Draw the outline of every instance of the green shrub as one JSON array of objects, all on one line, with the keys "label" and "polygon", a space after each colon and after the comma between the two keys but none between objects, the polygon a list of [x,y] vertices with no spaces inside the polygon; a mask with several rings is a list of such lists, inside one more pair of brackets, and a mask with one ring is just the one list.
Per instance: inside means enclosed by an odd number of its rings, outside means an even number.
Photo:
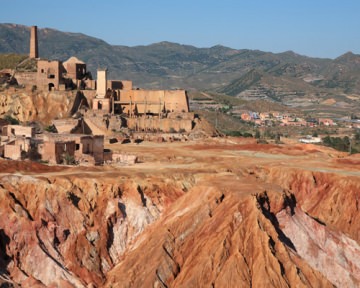
[{"label": "green shrub", "polygon": [[64,164],[69,165],[75,165],[76,163],[74,156],[73,156],[68,153],[64,153],[66,154],[63,154],[63,159],[62,159]]},{"label": "green shrub", "polygon": [[17,119],[12,117],[13,116],[7,115],[4,117],[4,121],[5,120],[11,124],[12,125],[19,125],[20,123],[21,122]]},{"label": "green shrub", "polygon": [[46,127],[45,126],[44,130],[51,133],[57,133],[56,127],[54,125],[50,125]]},{"label": "green shrub", "polygon": [[[322,139],[325,146],[331,147],[337,150],[346,152],[350,150],[350,138],[347,136],[342,137],[344,138],[338,137],[333,137],[327,136]],[[352,148],[352,153],[356,153],[356,149]]]}]

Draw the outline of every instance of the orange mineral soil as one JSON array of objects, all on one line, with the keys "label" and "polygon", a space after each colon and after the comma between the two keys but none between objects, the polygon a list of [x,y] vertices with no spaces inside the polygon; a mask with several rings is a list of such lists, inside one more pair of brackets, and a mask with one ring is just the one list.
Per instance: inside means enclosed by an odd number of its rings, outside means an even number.
[{"label": "orange mineral soil", "polygon": [[46,166],[34,163],[0,160],[0,287],[7,287],[335,287],[360,287],[360,215],[359,211],[360,183],[359,158],[316,145],[260,145],[249,139],[216,138],[191,142],[167,143],[113,144],[110,148],[116,151],[137,155],[140,163],[130,166],[76,167]]}]

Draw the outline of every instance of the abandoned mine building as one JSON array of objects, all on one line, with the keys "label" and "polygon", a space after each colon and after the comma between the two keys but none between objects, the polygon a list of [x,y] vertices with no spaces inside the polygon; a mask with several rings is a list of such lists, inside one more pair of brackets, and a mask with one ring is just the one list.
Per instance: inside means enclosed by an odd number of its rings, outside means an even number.
[{"label": "abandoned mine building", "polygon": [[97,80],[94,80],[85,63],[73,56],[65,61],[43,59],[39,58],[38,48],[37,27],[32,25],[30,32],[30,51],[28,60],[35,65],[33,69],[25,70],[0,71],[0,73],[11,75],[11,80],[28,90],[61,93],[68,90],[77,90],[71,113],[72,117],[53,120],[54,125],[58,133],[35,134],[34,128],[0,122],[0,157],[18,160],[23,158],[40,159],[51,164],[59,164],[74,161],[100,164],[115,159],[123,159],[122,155],[114,154],[104,148],[104,139],[111,136],[113,132],[120,131],[126,129],[132,133],[189,133],[194,127],[194,113],[190,112],[187,94],[185,90],[152,90],[134,89],[132,81],[126,80],[108,80],[107,75],[107,69],[97,69]]}]

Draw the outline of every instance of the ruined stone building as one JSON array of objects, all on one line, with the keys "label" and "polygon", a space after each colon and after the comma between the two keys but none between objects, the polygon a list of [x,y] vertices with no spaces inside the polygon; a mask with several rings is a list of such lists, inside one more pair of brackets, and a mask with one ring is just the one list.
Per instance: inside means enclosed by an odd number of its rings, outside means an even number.
[{"label": "ruined stone building", "polygon": [[35,129],[32,127],[27,127],[19,125],[7,125],[9,124],[0,126],[0,157],[8,158],[9,159],[18,160],[22,159],[23,155],[29,151],[31,147],[31,140],[35,135]]},{"label": "ruined stone building", "polygon": [[132,131],[149,132],[190,132],[193,127],[194,114],[189,112],[189,105],[186,90],[152,90],[134,89],[131,80],[107,80],[107,69],[98,69],[96,81],[92,79],[91,73],[87,69],[86,64],[75,57],[71,57],[66,61],[41,59],[38,54],[37,27],[33,25],[31,29],[30,50],[30,60],[36,61],[36,71],[15,71],[15,76],[19,85],[23,85],[29,89],[43,91],[57,91],[56,93],[67,90],[77,89],[86,98],[74,104],[71,113],[76,113],[85,102],[89,106],[84,115],[84,122],[94,135],[107,135],[109,131],[117,131],[126,127]]},{"label": "ruined stone building", "polygon": [[97,79],[97,93],[92,102],[92,110],[103,114],[116,115],[122,115],[122,119],[118,121],[120,126],[124,126],[137,131],[190,132],[193,125],[194,114],[189,112],[189,105],[187,96],[185,90],[150,90],[132,89],[132,81],[107,81],[107,69],[98,70]]},{"label": "ruined stone building", "polygon": [[35,128],[26,126],[16,125],[10,125],[2,121],[0,123],[0,157],[15,160],[21,160],[27,158],[34,160],[41,160],[53,164],[72,164],[67,160],[71,159],[75,162],[86,163],[96,165],[100,165],[107,161],[112,161],[112,156],[111,151],[104,151],[104,135],[97,136],[80,134],[61,133],[63,134],[49,133],[35,135]]},{"label": "ruined stone building", "polygon": [[61,62],[59,61],[38,60],[37,64],[36,87],[41,90],[59,90],[61,85],[65,85],[62,76],[65,71]]},{"label": "ruined stone building", "polygon": [[30,47],[29,60],[33,59],[36,60],[36,66],[35,71],[14,71],[14,77],[16,78],[19,85],[28,86],[33,89],[35,88],[42,91],[62,91],[72,89],[95,89],[95,82],[92,78],[90,73],[87,71],[85,63],[75,57],[71,57],[66,61],[64,62],[57,60],[40,59],[38,52],[37,29],[36,25],[31,27]]},{"label": "ruined stone building", "polygon": [[77,134],[59,134],[49,133],[44,135],[42,141],[38,145],[38,150],[42,160],[47,161],[51,164],[66,164],[66,159],[73,158],[74,161],[92,164],[99,165],[104,163],[104,136],[97,136]]}]

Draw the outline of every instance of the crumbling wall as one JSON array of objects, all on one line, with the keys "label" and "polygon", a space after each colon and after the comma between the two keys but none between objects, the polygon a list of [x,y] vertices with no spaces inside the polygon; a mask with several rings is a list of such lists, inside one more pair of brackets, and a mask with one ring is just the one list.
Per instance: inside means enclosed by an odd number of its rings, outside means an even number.
[{"label": "crumbling wall", "polygon": [[137,113],[142,114],[146,113],[159,114],[165,112],[189,112],[189,110],[186,92],[185,90],[120,90],[118,92],[123,112],[128,114]]},{"label": "crumbling wall", "polygon": [[15,75],[15,77],[19,85],[23,85],[32,87],[35,86],[36,86],[37,72],[21,72],[17,71]]},{"label": "crumbling wall", "polygon": [[103,164],[104,160],[104,137],[103,135],[99,135],[97,136],[93,136],[93,155],[95,162],[95,164]]},{"label": "crumbling wall", "polygon": [[7,125],[2,128],[2,135],[5,136],[17,136],[34,137],[35,135],[35,129],[34,127],[30,127],[18,125]]},{"label": "crumbling wall", "polygon": [[180,119],[174,118],[176,119],[162,118],[163,119],[155,118],[151,118],[140,117],[136,118],[129,118],[127,121],[128,128],[137,131],[153,131],[172,132],[170,133],[177,132],[190,132],[192,129],[193,121],[188,119]]}]

